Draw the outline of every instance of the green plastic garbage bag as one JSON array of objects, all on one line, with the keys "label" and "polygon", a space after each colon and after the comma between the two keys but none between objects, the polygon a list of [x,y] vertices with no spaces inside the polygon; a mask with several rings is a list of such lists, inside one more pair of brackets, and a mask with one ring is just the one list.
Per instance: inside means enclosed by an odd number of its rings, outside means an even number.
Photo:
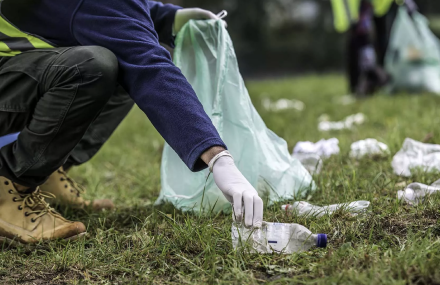
[{"label": "green plastic garbage bag", "polygon": [[439,41],[429,28],[428,20],[424,16],[415,11],[410,17],[405,7],[400,7],[392,29],[389,45],[385,59],[385,67],[387,71],[392,77],[392,82],[390,88],[392,92],[398,91],[421,92],[425,91],[440,94],[440,46]]},{"label": "green plastic garbage bag", "polygon": [[[268,129],[254,107],[239,71],[238,65],[232,42],[222,21],[196,21],[192,20],[179,32],[174,53],[174,62],[182,71],[194,89],[206,112],[209,116],[233,156],[237,166],[243,174],[257,190],[265,203],[272,203],[276,201],[290,199],[315,187],[311,176],[298,160],[291,158],[285,141]],[[232,207],[214,183],[212,174],[207,180],[209,169],[193,174],[180,159],[167,143],[163,152],[161,171],[161,192],[156,204],[168,201],[181,210],[229,212]]]}]

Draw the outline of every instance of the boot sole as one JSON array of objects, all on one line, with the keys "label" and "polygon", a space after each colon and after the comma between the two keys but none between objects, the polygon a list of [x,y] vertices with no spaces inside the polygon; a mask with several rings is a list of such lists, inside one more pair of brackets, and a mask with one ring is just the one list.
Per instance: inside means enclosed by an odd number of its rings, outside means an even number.
[{"label": "boot sole", "polygon": [[[22,247],[31,248],[42,244],[46,244],[51,242],[53,241],[44,241],[33,243],[23,243],[19,241],[11,239],[4,237],[0,237],[0,245],[5,244],[9,245],[13,247]],[[86,237],[88,232],[84,232],[77,235],[73,236],[63,239],[58,239],[61,241],[67,242],[71,241],[75,241]],[[55,241],[57,240],[52,240]]]}]

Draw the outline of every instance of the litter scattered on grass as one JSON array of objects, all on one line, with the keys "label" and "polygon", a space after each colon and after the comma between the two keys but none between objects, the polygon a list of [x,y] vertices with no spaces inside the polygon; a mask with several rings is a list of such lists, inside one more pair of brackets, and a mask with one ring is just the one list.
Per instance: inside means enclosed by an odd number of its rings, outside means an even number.
[{"label": "litter scattered on grass", "polygon": [[299,153],[316,154],[323,158],[327,158],[335,154],[339,154],[340,150],[339,145],[339,140],[336,138],[332,138],[328,139],[322,139],[315,143],[308,141],[301,141],[296,144],[293,150],[293,153]]},{"label": "litter scattered on grass", "polygon": [[335,154],[339,154],[340,151],[338,139],[332,138],[327,140],[323,139],[315,143],[308,141],[302,141],[298,142],[294,148],[292,156],[293,157],[299,160],[302,164],[311,174],[320,173],[322,168],[323,164],[322,158],[327,158]]},{"label": "litter scattered on grass", "polygon": [[389,149],[387,145],[383,143],[378,141],[375,139],[370,138],[368,139],[362,140],[355,142],[351,145],[350,157],[355,158],[360,158],[366,156],[378,156],[386,154],[389,154]]},{"label": "litter scattered on grass", "polygon": [[404,190],[398,190],[397,195],[398,199],[411,205],[416,205],[423,202],[424,198],[431,195],[440,193],[440,180],[438,180],[430,186],[420,183],[412,183],[407,186]]},{"label": "litter scattered on grass", "polygon": [[360,125],[364,123],[366,119],[365,115],[361,113],[351,115],[347,117],[342,121],[335,121],[337,122],[328,121],[328,116],[327,118],[324,116],[320,116],[320,121],[318,125],[318,130],[321,131],[340,130],[347,129],[351,129],[356,125]]},{"label": "litter scattered on grass", "polygon": [[299,111],[303,111],[305,108],[305,104],[301,101],[294,99],[280,99],[276,101],[272,101],[268,98],[264,98],[262,101],[262,105],[266,110],[271,111],[277,112],[279,111],[293,109]]},{"label": "litter scattered on grass", "polygon": [[401,149],[397,152],[393,158],[392,162],[392,166],[395,173],[402,176],[407,177],[411,176],[411,170],[417,168],[421,169],[426,172],[433,171],[440,171],[440,145],[422,143],[409,138],[406,138]]},{"label": "litter scattered on grass", "polygon": [[360,213],[365,212],[367,207],[369,207],[370,203],[369,201],[357,201],[349,203],[334,204],[326,206],[317,206],[304,201],[299,201],[292,204],[282,205],[281,209],[287,212],[292,212],[298,216],[312,216],[321,217],[325,215],[330,215],[339,209],[343,209],[349,212],[352,216],[356,216]]},{"label": "litter scattered on grass", "polygon": [[232,242],[234,249],[242,247],[248,247],[251,252],[266,253],[273,253],[292,254],[290,253],[305,251],[313,247],[318,247],[325,248],[327,245],[327,234],[312,234],[312,232],[303,226],[298,224],[273,223],[263,222],[262,228],[258,229],[245,227],[241,224],[235,223],[232,224],[231,231]]}]

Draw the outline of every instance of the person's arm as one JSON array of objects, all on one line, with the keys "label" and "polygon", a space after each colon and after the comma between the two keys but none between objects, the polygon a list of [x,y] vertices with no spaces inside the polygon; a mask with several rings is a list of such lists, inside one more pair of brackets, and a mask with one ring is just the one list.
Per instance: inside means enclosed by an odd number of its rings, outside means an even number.
[{"label": "person's arm", "polygon": [[[117,56],[120,66],[119,81],[140,108],[148,117],[154,126],[189,168],[194,172],[206,168],[208,163],[220,152],[227,148],[216,129],[205,112],[193,89],[181,72],[173,63],[169,53],[160,45],[150,16],[149,7],[145,7],[145,0],[85,0],[74,18],[72,30],[77,41],[82,45],[96,45],[104,47],[110,50]],[[214,165],[213,172],[216,183],[229,201],[234,204],[237,219],[241,220],[241,204],[245,200],[245,221],[247,226],[260,226],[263,214],[262,202],[255,190],[238,170],[233,162],[222,156]],[[252,207],[246,201],[252,201]]]},{"label": "person's arm", "polygon": [[175,19],[176,13],[179,10],[183,8],[181,7],[170,4],[164,4],[160,2],[152,1],[148,2],[150,13],[150,15],[159,38],[159,42],[163,43],[171,47],[174,47],[174,40],[175,38],[173,34],[173,27]]},{"label": "person's arm", "polygon": [[206,164],[199,158],[208,149],[214,146],[226,147],[210,119],[205,112],[194,91],[181,72],[172,62],[170,55],[166,49],[160,46],[150,15],[148,4],[145,0],[85,0],[73,19],[72,26],[73,34],[80,45],[95,45],[104,47],[110,50],[117,56],[120,66],[119,81],[140,108],[148,117],[154,126],[190,169],[196,171],[206,168]]}]

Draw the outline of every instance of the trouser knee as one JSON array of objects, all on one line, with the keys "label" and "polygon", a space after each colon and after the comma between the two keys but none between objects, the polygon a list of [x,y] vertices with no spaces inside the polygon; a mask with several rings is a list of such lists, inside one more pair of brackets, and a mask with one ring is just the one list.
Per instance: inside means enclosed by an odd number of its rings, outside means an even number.
[{"label": "trouser knee", "polygon": [[87,89],[93,89],[93,95],[91,98],[89,92],[87,92],[88,99],[100,103],[105,104],[114,93],[117,85],[118,69],[118,62],[116,56],[109,50],[105,48],[97,46],[83,46],[72,48],[65,52],[59,60],[64,61],[61,65],[71,66],[75,67],[80,76],[82,84],[89,85],[84,87]]}]

